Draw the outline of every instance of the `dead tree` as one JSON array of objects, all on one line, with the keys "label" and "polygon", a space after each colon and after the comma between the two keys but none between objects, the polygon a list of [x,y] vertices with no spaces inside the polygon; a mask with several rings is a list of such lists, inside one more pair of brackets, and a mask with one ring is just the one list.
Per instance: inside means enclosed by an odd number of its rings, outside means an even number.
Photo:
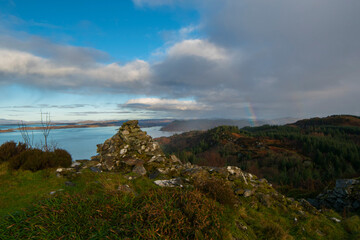
[{"label": "dead tree", "polygon": [[50,113],[42,113],[41,111],[41,119],[42,131],[44,138],[44,143],[43,147],[45,151],[49,151],[48,141],[48,137],[50,133],[52,126],[51,122]]}]

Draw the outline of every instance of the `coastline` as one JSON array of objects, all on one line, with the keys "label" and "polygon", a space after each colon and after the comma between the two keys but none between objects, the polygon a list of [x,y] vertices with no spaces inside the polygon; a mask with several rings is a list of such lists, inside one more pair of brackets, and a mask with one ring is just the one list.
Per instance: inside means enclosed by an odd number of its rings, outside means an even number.
[{"label": "coastline", "polygon": [[[113,126],[117,126],[117,124],[94,124],[92,125],[86,124],[82,125],[67,125],[55,126],[51,126],[50,129],[60,129],[77,128],[89,128],[104,127]],[[20,131],[20,128],[14,128],[10,129],[0,130],[0,133],[6,133],[11,132]],[[43,127],[26,127],[25,130],[39,130],[43,129]]]},{"label": "coastline", "polygon": [[[61,129],[82,128],[96,128],[100,127],[121,126],[123,122],[127,121],[126,120],[116,121],[111,120],[113,121],[104,121],[98,122],[94,121],[80,122],[76,124],[71,123],[69,124],[65,124],[61,123],[61,125],[54,124],[49,128],[52,129]],[[171,122],[173,120],[167,120],[162,119],[158,120],[140,120],[138,124],[142,127],[148,127],[159,126],[163,127]],[[19,131],[22,129],[19,127],[15,128],[12,128],[0,130],[0,134],[2,133],[6,133]],[[40,130],[44,128],[41,126],[37,126],[35,127],[25,127],[25,130],[29,131],[34,130]]]}]

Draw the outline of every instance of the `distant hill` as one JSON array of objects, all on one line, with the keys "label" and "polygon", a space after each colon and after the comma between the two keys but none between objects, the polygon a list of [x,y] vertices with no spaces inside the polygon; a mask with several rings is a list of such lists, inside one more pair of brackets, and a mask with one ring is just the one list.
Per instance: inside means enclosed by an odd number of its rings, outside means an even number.
[{"label": "distant hill", "polygon": [[14,125],[19,123],[21,121],[16,120],[2,119],[0,119],[0,124],[6,125],[4,124],[9,125],[14,124]]},{"label": "distant hill", "polygon": [[[194,120],[176,120],[165,126],[161,129],[162,131],[177,132],[182,132],[196,130],[207,130],[218,126],[225,125],[232,126],[236,126],[241,128],[247,126],[251,126],[254,124],[249,121],[244,119],[242,120],[218,119],[196,119]],[[266,123],[262,121],[258,121],[255,126],[261,125]]]},{"label": "distant hill", "polygon": [[296,121],[300,119],[294,118],[278,118],[280,119],[264,120],[257,120],[256,122],[252,122],[252,120],[246,119],[235,120],[231,119],[204,119],[182,120],[176,120],[168,124],[161,129],[162,131],[175,132],[183,132],[197,130],[203,131],[204,130],[209,130],[209,129],[224,125],[229,126],[236,126],[242,128],[248,126],[254,127],[259,126],[266,124],[275,125],[282,125],[296,122]]},{"label": "distant hill", "polygon": [[274,125],[282,125],[294,123],[299,120],[301,119],[298,118],[288,117],[286,118],[280,118],[269,120],[265,120],[263,121],[267,123],[265,124]]},{"label": "distant hill", "polygon": [[294,125],[301,127],[310,126],[322,126],[326,125],[341,126],[353,126],[360,127],[360,117],[351,115],[334,115],[322,118],[317,117],[308,119],[300,120],[293,124]]}]

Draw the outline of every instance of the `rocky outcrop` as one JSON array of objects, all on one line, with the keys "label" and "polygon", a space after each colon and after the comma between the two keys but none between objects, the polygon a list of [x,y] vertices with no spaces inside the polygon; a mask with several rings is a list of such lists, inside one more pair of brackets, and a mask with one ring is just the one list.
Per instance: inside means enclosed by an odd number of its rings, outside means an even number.
[{"label": "rocky outcrop", "polygon": [[331,208],[339,212],[348,211],[354,212],[360,210],[360,179],[336,179],[335,187],[324,192],[320,194],[314,199],[309,199],[309,202],[316,207],[319,208],[325,207],[326,208]]}]

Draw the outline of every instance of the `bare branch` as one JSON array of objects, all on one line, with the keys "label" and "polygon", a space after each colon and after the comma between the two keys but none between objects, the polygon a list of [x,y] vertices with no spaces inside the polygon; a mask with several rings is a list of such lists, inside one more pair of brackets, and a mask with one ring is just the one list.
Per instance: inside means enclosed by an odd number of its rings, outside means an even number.
[{"label": "bare branch", "polygon": [[22,121],[20,122],[22,123],[18,124],[19,129],[25,144],[26,144],[27,148],[33,148],[34,137],[33,132],[32,130],[31,133],[31,137],[30,137],[27,125]]},{"label": "bare branch", "polygon": [[49,151],[48,141],[48,137],[50,133],[52,125],[50,115],[50,113],[42,113],[41,111],[41,120],[42,130],[44,138],[44,144],[43,146],[45,151]]}]

